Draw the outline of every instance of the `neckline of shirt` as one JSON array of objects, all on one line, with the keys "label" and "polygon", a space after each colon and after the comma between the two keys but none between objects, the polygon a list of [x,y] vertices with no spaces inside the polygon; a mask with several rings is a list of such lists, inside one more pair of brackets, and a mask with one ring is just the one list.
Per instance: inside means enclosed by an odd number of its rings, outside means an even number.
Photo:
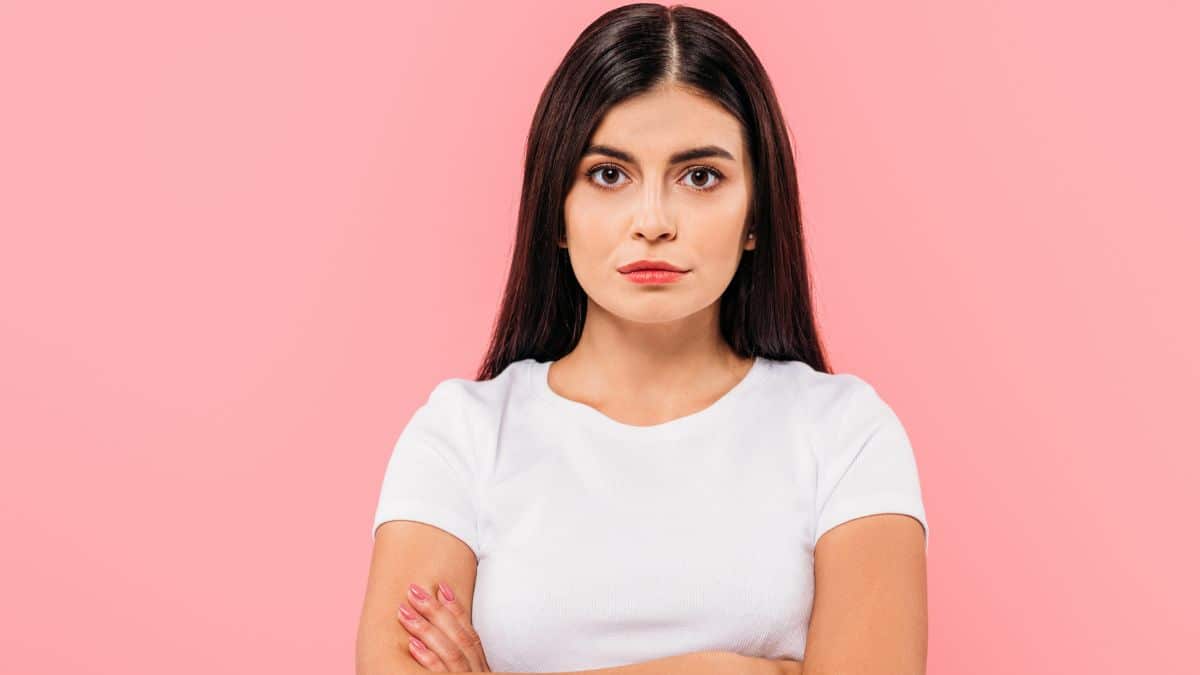
[{"label": "neckline of shirt", "polygon": [[702,425],[714,419],[744,396],[761,375],[768,365],[763,357],[755,356],[753,362],[745,375],[719,398],[704,408],[692,413],[653,425],[637,425],[627,424],[614,419],[592,406],[564,397],[553,390],[548,383],[549,368],[554,361],[538,361],[531,359],[531,366],[527,371],[537,392],[541,397],[581,422],[600,428],[609,433],[631,439],[650,439],[666,435],[675,435]]}]

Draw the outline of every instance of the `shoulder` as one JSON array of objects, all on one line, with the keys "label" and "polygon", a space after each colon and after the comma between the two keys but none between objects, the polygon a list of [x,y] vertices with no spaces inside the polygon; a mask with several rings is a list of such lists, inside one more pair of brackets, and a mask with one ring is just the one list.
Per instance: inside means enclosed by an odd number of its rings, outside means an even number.
[{"label": "shoulder", "polygon": [[828,373],[820,371],[801,361],[770,361],[767,378],[770,398],[778,402],[777,414],[782,415],[804,442],[812,456],[819,461],[822,457],[861,446],[865,440],[876,436],[880,439],[903,438],[907,443],[907,432],[893,409],[872,383],[862,376],[849,372]]},{"label": "shoulder", "polygon": [[517,388],[526,386],[529,372],[536,363],[531,359],[525,359],[511,363],[500,373],[488,380],[475,380],[458,377],[445,378],[435,385],[429,397],[430,401],[448,405],[473,406],[486,408],[501,405],[516,393]]},{"label": "shoulder", "polygon": [[445,378],[436,383],[422,408],[426,411],[426,415],[444,421],[453,421],[473,427],[485,427],[498,421],[503,411],[512,404],[513,400],[524,392],[527,385],[529,372],[537,364],[531,358],[510,363],[499,375],[487,380],[475,380],[459,377]]},{"label": "shoulder", "polygon": [[414,453],[431,452],[460,466],[474,467],[487,460],[487,449],[495,446],[504,412],[512,404],[513,398],[521,393],[527,380],[526,371],[535,362],[523,361],[512,364],[493,379],[479,381],[458,377],[445,378],[437,382],[430,391],[425,401],[418,406],[403,429],[396,444],[395,457],[412,457]]},{"label": "shoulder", "polygon": [[792,402],[797,412],[812,421],[827,422],[839,420],[849,411],[876,408],[886,404],[874,386],[861,376],[850,372],[828,373],[816,369],[804,361],[764,359],[767,365],[767,380],[772,396]]}]

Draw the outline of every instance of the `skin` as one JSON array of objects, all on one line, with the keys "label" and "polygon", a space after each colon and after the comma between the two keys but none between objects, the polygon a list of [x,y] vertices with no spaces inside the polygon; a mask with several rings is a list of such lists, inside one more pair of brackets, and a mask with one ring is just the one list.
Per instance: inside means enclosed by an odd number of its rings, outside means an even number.
[{"label": "skin", "polygon": [[[654,425],[699,411],[714,402],[744,377],[753,361],[736,356],[718,333],[719,298],[731,280],[742,255],[756,246],[746,219],[753,182],[740,124],[719,105],[675,85],[667,85],[611,108],[589,143],[624,151],[628,159],[593,153],[583,156],[565,204],[566,238],[559,245],[567,249],[576,276],[589,297],[587,316],[579,345],[550,367],[549,384],[558,394],[593,407],[617,422],[637,426]],[[925,673],[927,634],[926,567],[923,531],[918,521],[903,514],[876,514],[845,522],[822,536],[814,551],[815,597],[804,661],[753,659],[730,653],[684,654],[654,663],[588,671],[592,675],[637,675],[642,672],[896,675]],[[410,634],[432,642],[427,649],[409,646],[412,658],[432,672],[489,671],[468,610],[430,591],[426,600],[408,596],[416,621],[399,618]],[[623,277],[616,268],[638,259],[665,260],[690,271],[674,284],[638,285]],[[704,146],[724,147],[732,157],[707,157],[671,164],[672,153]],[[716,169],[721,177],[703,172],[704,166]]]},{"label": "skin", "polygon": [[[575,274],[588,297],[587,317],[576,349],[551,364],[548,377],[551,388],[564,397],[592,406],[618,422],[637,426],[657,424],[704,409],[733,387],[748,372],[753,360],[736,355],[719,335],[719,298],[732,279],[742,255],[756,247],[746,222],[752,193],[752,171],[740,123],[718,104],[675,85],[666,85],[610,108],[590,140],[590,146],[602,145],[628,153],[629,160],[588,152],[574,169],[577,174],[564,204],[566,239],[558,244],[567,250]],[[635,284],[616,270],[619,266],[640,259],[665,260],[690,271],[672,284]],[[709,156],[671,164],[672,153],[714,145],[728,152],[731,157]]]},{"label": "skin", "polygon": [[[695,412],[712,404],[744,377],[754,360],[736,355],[718,333],[719,298],[731,281],[744,252],[756,248],[746,220],[752,193],[752,172],[741,124],[718,104],[671,83],[611,107],[589,140],[589,148],[601,145],[627,155],[619,158],[602,152],[584,152],[564,205],[567,237],[558,244],[567,250],[573,270],[588,297],[587,317],[577,348],[551,365],[548,382],[558,394],[593,407],[618,422],[640,426],[657,424]],[[410,647],[410,654],[430,670],[455,672],[458,666],[480,666],[486,658],[466,614],[431,592],[427,601],[408,596],[416,621],[399,618],[413,634],[425,623],[442,628],[423,632],[446,646]],[[688,270],[680,280],[669,284],[635,284],[616,270],[622,265],[640,259],[664,260]],[[671,154],[714,145],[729,156],[706,156],[672,162]],[[799,672],[797,662],[755,660],[762,673]],[[460,640],[442,639],[449,632],[460,632]]]}]

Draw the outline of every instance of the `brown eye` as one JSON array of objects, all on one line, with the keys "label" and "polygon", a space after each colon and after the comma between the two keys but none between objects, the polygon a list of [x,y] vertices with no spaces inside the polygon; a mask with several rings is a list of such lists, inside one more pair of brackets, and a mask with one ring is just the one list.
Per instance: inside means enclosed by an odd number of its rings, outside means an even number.
[{"label": "brown eye", "polygon": [[717,171],[709,167],[698,167],[688,171],[687,178],[693,178],[700,177],[701,179],[698,184],[694,183],[690,186],[702,191],[707,191],[712,189],[723,176]]},{"label": "brown eye", "polygon": [[[593,168],[585,174],[592,183],[604,189],[615,189],[623,183],[613,182],[625,175],[622,169],[613,165],[605,164]],[[702,166],[691,169],[684,176],[689,179],[698,177],[699,183],[693,182],[690,186],[699,191],[703,192],[712,190],[725,177],[719,171],[711,167]],[[598,175],[600,179],[596,181]]]},{"label": "brown eye", "polygon": [[[591,178],[593,183],[605,189],[613,189],[621,184],[612,182],[608,179],[615,179],[620,177],[624,173],[618,168],[611,165],[601,165],[590,170],[586,175]],[[600,181],[593,180],[598,175],[602,177]]]}]

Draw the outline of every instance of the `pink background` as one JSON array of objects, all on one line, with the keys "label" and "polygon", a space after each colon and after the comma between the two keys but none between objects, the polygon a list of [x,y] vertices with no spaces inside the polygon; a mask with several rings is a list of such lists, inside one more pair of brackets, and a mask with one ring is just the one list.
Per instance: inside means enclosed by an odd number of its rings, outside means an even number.
[{"label": "pink background", "polygon": [[[524,139],[539,91],[579,30],[614,3],[236,3],[5,3],[0,10],[0,223],[0,443],[0,516],[6,540],[1,565],[0,671],[8,673],[349,673],[371,542],[369,529],[385,462],[402,424],[440,378],[471,376],[485,347],[510,256]],[[930,523],[930,673],[1195,673],[1197,461],[1198,312],[1197,91],[1196,5],[1182,2],[939,2],[908,3],[700,3],[734,24],[758,51],[776,85],[796,143],[821,323],[836,368],[871,380],[902,416],[917,451]]]}]

